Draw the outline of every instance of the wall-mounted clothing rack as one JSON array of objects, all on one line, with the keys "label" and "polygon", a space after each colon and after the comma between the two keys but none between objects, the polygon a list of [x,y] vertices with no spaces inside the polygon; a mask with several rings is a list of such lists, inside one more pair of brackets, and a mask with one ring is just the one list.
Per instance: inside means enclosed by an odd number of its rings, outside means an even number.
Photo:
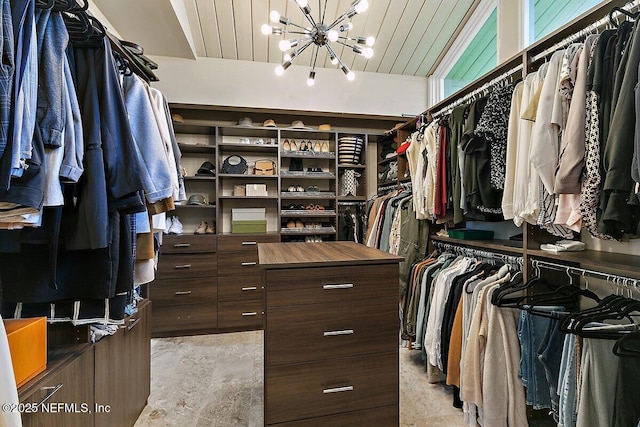
[{"label": "wall-mounted clothing rack", "polygon": [[543,260],[533,259],[531,262],[533,269],[537,271],[541,268],[551,269],[557,271],[565,271],[568,276],[574,275],[585,276],[605,280],[625,289],[640,292],[640,280],[619,275],[588,269],[561,264]]},{"label": "wall-mounted clothing rack", "polygon": [[519,256],[510,255],[484,250],[467,247],[444,242],[434,241],[433,244],[434,248],[440,252],[450,252],[461,255],[470,257],[487,259],[488,260],[496,260],[501,261],[519,270],[522,270],[523,262],[523,257]]}]

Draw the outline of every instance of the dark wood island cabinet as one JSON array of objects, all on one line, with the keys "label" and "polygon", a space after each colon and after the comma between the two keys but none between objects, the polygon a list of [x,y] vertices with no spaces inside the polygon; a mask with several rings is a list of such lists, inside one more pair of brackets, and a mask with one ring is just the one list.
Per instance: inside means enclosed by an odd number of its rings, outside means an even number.
[{"label": "dark wood island cabinet", "polygon": [[264,342],[265,360],[265,425],[292,426],[338,425],[361,426],[394,426],[399,424],[398,317],[398,264],[402,258],[351,242],[329,242],[325,243],[275,243],[258,245],[260,267],[265,269],[266,307]]}]

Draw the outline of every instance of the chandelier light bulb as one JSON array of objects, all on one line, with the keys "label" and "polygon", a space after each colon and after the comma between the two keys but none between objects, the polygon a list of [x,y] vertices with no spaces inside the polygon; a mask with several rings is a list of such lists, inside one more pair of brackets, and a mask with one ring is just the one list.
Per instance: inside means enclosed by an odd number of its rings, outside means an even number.
[{"label": "chandelier light bulb", "polygon": [[298,7],[304,8],[308,5],[308,1],[306,0],[296,0],[296,3],[300,6]]},{"label": "chandelier light bulb", "polygon": [[353,28],[353,23],[349,22],[348,24],[340,26],[340,31],[343,32],[347,32],[352,30]]},{"label": "chandelier light bulb", "polygon": [[284,61],[290,61],[292,60],[292,56],[288,53],[284,55],[283,58]]},{"label": "chandelier light bulb", "polygon": [[355,78],[355,73],[353,71],[349,71],[346,75],[346,76],[349,81],[353,81]]},{"label": "chandelier light bulb", "polygon": [[339,37],[339,33],[335,30],[330,30],[327,34],[328,39],[332,42],[336,42],[337,41]]},{"label": "chandelier light bulb", "polygon": [[291,43],[289,40],[283,39],[285,40],[281,40],[278,45],[280,50],[283,52],[285,52],[291,48]]},{"label": "chandelier light bulb", "polygon": [[278,76],[282,76],[284,73],[284,67],[282,65],[278,65],[275,69],[275,74]]},{"label": "chandelier light bulb", "polygon": [[274,10],[270,12],[270,18],[271,22],[276,23],[278,23],[280,19],[280,13],[275,10]]},{"label": "chandelier light bulb", "polygon": [[339,61],[338,61],[337,57],[333,56],[331,58],[330,56],[330,61],[333,65],[337,65]]},{"label": "chandelier light bulb", "polygon": [[366,38],[366,45],[370,47],[372,47],[375,43],[375,38],[372,36],[370,36]]},{"label": "chandelier light bulb", "polygon": [[271,26],[267,24],[263,24],[261,28],[261,31],[263,35],[268,35],[272,33],[272,28]]},{"label": "chandelier light bulb", "polygon": [[374,53],[373,49],[369,47],[368,47],[364,49],[363,48],[362,54],[365,58],[369,59],[373,57]]},{"label": "chandelier light bulb", "polygon": [[314,86],[315,82],[315,71],[311,71],[307,80],[307,85],[310,87]]},{"label": "chandelier light bulb", "polygon": [[367,0],[362,0],[356,4],[355,7],[355,12],[359,14],[360,13],[362,13],[367,10],[369,5]]}]

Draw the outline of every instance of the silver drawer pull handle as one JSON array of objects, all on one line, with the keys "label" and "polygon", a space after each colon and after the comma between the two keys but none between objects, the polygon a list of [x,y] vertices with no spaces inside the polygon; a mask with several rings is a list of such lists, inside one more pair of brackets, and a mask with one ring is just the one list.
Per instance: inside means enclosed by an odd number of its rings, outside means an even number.
[{"label": "silver drawer pull handle", "polygon": [[353,288],[355,284],[351,283],[346,283],[344,284],[331,284],[323,285],[323,289],[344,289]]},{"label": "silver drawer pull handle", "polygon": [[326,331],[324,332],[324,336],[326,337],[330,336],[334,336],[349,335],[354,334],[354,330],[352,329],[346,329],[346,330]]},{"label": "silver drawer pull handle", "polygon": [[193,292],[189,290],[187,291],[176,291],[175,294],[177,296],[185,295],[189,295]]},{"label": "silver drawer pull handle", "polygon": [[337,393],[351,391],[355,390],[353,386],[343,386],[345,387],[341,387],[325,389],[323,391],[324,394]]},{"label": "silver drawer pull handle", "polygon": [[173,247],[176,248],[188,248],[192,245],[189,243],[180,243],[178,244],[174,244]]},{"label": "silver drawer pull handle", "polygon": [[39,407],[45,402],[53,396],[59,389],[63,387],[63,383],[59,383],[57,386],[43,387],[42,386],[41,390],[50,390],[46,396],[41,400],[37,404],[36,406]]},{"label": "silver drawer pull handle", "polygon": [[257,242],[255,241],[243,241],[242,244],[244,246],[250,246],[257,245]]},{"label": "silver drawer pull handle", "polygon": [[128,325],[127,330],[130,331],[138,324],[141,319],[139,318],[131,318],[130,320],[130,324]]},{"label": "silver drawer pull handle", "polygon": [[253,286],[255,287],[244,287],[243,286],[242,291],[252,291],[257,290],[257,287]]},{"label": "silver drawer pull handle", "polygon": [[257,262],[242,262],[241,266],[253,266],[257,265]]},{"label": "silver drawer pull handle", "polygon": [[244,312],[243,311],[242,316],[256,316],[257,314],[257,312]]},{"label": "silver drawer pull handle", "polygon": [[190,264],[186,264],[182,265],[177,265],[173,268],[178,269],[187,269],[192,267],[192,265]]}]

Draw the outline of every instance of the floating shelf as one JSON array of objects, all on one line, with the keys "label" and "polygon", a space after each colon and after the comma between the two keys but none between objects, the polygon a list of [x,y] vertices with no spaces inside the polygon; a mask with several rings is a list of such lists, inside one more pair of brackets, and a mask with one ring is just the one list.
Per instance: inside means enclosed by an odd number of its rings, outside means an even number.
[{"label": "floating shelf", "polygon": [[335,217],[337,211],[331,210],[281,210],[280,216],[283,217]]}]

